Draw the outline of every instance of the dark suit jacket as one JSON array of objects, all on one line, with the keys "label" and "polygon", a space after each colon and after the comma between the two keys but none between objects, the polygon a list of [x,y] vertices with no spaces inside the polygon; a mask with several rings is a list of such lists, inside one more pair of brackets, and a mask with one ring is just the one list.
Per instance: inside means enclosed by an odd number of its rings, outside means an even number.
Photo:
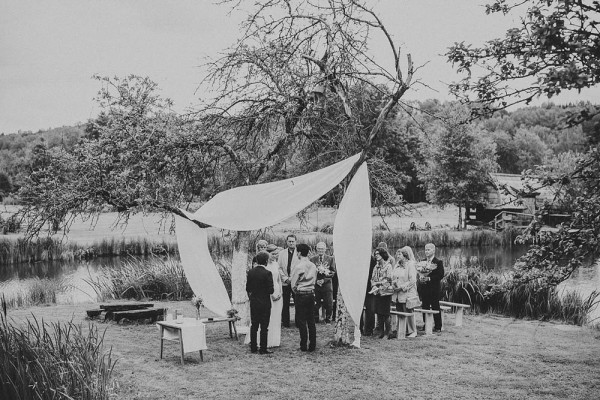
[{"label": "dark suit jacket", "polygon": [[251,303],[258,305],[270,306],[271,302],[270,296],[274,291],[273,278],[271,272],[267,270],[264,266],[258,265],[250,270],[247,274],[246,290],[248,293]]},{"label": "dark suit jacket", "polygon": [[377,261],[376,260],[373,256],[372,254],[371,256],[369,270],[369,274],[368,276],[366,293],[368,294],[371,291],[372,287],[371,283],[371,279],[373,272],[375,266]]},{"label": "dark suit jacket", "polygon": [[[327,277],[323,274],[317,272],[317,280],[323,279],[324,281],[322,286],[326,286],[326,285],[330,286],[332,283],[332,279],[336,272],[334,257],[327,255],[323,255],[323,260],[322,264],[327,267],[332,274]],[[318,255],[311,258],[310,261],[315,264],[318,269],[320,263],[319,260],[319,255]],[[314,287],[316,288],[319,286],[317,285]]]},{"label": "dark suit jacket", "polygon": [[431,280],[423,283],[424,288],[441,288],[441,281],[445,274],[442,261],[435,256],[432,260],[433,264],[437,265],[437,268],[430,272],[428,275]]}]

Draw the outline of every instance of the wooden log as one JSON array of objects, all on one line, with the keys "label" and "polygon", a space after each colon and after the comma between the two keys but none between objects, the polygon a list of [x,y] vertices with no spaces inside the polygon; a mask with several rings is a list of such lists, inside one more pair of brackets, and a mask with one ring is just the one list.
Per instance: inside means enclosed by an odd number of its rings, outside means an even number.
[{"label": "wooden log", "polygon": [[161,319],[165,311],[165,308],[148,308],[146,309],[134,310],[112,311],[107,312],[106,319],[118,321],[124,318],[131,320],[149,319],[152,321],[156,321],[160,317]]},{"label": "wooden log", "polygon": [[99,316],[104,310],[100,309],[96,309],[98,310],[86,310],[87,316],[90,318],[94,318]]},{"label": "wooden log", "polygon": [[112,304],[100,305],[100,309],[107,311],[119,311],[134,310],[138,310],[153,307],[153,303],[135,303],[120,303]]}]

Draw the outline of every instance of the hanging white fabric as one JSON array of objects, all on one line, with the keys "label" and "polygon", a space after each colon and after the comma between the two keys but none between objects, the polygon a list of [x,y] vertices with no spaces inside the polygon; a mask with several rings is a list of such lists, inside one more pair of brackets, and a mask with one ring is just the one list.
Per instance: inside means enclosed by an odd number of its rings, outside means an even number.
[{"label": "hanging white fabric", "polygon": [[198,227],[195,223],[175,215],[176,230],[176,234],[180,257],[183,268],[188,281],[194,293],[201,296],[205,307],[220,316],[225,316],[227,311],[232,308],[231,303],[222,279],[209,252],[207,241],[207,231]]},{"label": "hanging white fabric", "polygon": [[347,310],[354,322],[358,326],[362,312],[367,284],[372,242],[372,230],[371,207],[368,171],[366,163],[363,163],[354,176],[341,202],[335,219],[333,231],[333,240],[339,284],[339,289],[342,294]]},{"label": "hanging white fabric", "polygon": [[234,188],[218,194],[205,204],[193,214],[186,213],[189,218],[215,227],[237,231],[247,231],[260,229],[274,225],[286,219],[310,205],[332,189],[346,177],[360,156],[360,153],[349,158],[325,168],[304,175],[275,182]]}]

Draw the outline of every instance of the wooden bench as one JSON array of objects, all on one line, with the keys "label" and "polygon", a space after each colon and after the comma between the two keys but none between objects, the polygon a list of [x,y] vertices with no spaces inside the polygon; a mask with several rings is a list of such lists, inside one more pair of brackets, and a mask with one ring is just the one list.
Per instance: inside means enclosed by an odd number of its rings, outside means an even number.
[{"label": "wooden bench", "polygon": [[456,312],[455,313],[455,326],[462,326],[462,319],[464,311],[464,309],[469,308],[470,308],[470,305],[458,303],[449,302],[445,301],[440,301],[440,307],[443,306],[455,308]]},{"label": "wooden bench", "polygon": [[395,327],[397,332],[397,339],[406,339],[406,330],[407,318],[414,318],[414,313],[410,313],[391,310],[390,313],[393,315],[397,316],[396,321]]},{"label": "wooden bench", "polygon": [[427,310],[419,308],[416,308],[412,311],[422,313],[425,317],[425,335],[431,335],[433,332],[433,315],[439,313],[439,311],[435,310]]},{"label": "wooden bench", "polygon": [[163,317],[165,310],[164,308],[156,308],[152,307],[154,308],[149,308],[133,310],[113,311],[107,311],[105,319],[108,320],[112,320],[118,322],[125,317],[129,320],[142,320],[149,319],[153,322],[155,322]]},{"label": "wooden bench", "polygon": [[451,311],[451,307],[442,305],[440,305],[440,308],[442,320],[442,330],[444,330],[445,323],[444,322],[444,317],[445,313]]}]

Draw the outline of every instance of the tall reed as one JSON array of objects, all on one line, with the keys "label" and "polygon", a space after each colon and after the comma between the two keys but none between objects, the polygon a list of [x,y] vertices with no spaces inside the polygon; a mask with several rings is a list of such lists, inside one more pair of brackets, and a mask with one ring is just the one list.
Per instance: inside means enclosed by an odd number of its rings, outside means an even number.
[{"label": "tall reed", "polygon": [[443,298],[451,301],[470,305],[473,312],[480,313],[493,312],[517,318],[523,318],[545,320],[557,320],[577,325],[586,324],[589,313],[600,301],[600,292],[596,291],[586,297],[577,292],[559,292],[556,287],[544,287],[535,282],[517,285],[508,285],[502,289],[502,284],[509,282],[513,277],[509,274],[501,274],[491,271],[486,273],[477,267],[465,267],[459,266],[448,270],[442,282]]},{"label": "tall reed", "polygon": [[26,307],[43,304],[53,304],[57,302],[58,295],[68,289],[69,285],[62,279],[58,279],[40,278],[36,277],[28,280],[25,286],[15,290],[7,291],[6,305],[11,308],[18,307]]},{"label": "tall reed", "polygon": [[113,392],[110,379],[115,363],[112,358],[112,351],[103,352],[103,336],[94,325],[90,325],[85,334],[80,325],[75,325],[72,321],[67,323],[47,323],[36,319],[28,320],[25,326],[19,326],[9,322],[5,312],[0,315],[0,399],[69,399],[102,400],[109,399]]},{"label": "tall reed", "polygon": [[145,260],[134,258],[125,261],[118,267],[108,267],[104,266],[99,269],[97,278],[87,280],[96,293],[100,301],[111,299],[163,299],[180,300],[189,298],[194,295],[185,276],[181,262],[169,257],[165,259],[155,256]]},{"label": "tall reed", "polygon": [[118,239],[109,238],[96,242],[90,245],[73,242],[65,242],[51,238],[39,238],[35,240],[28,241],[23,238],[11,239],[4,238],[0,239],[0,265],[8,265],[28,262],[49,261],[72,261],[107,256],[121,256],[125,255],[146,256],[153,254],[174,254],[178,250],[174,241],[162,241],[156,242],[143,238]]}]

